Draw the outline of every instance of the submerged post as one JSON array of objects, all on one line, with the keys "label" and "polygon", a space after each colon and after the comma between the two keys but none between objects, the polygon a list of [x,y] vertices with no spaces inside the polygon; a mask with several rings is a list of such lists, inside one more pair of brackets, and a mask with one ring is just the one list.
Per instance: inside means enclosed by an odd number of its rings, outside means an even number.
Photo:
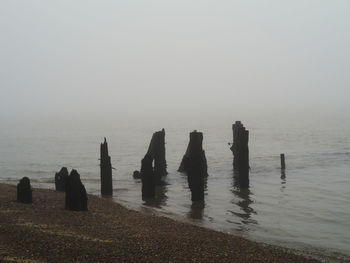
[{"label": "submerged post", "polygon": [[240,121],[236,121],[232,126],[233,134],[233,143],[231,148],[232,154],[233,152],[234,158],[233,165],[235,170],[238,174],[239,182],[240,187],[249,187],[249,150],[248,146],[249,136],[249,132],[243,125]]},{"label": "submerged post", "polygon": [[165,155],[166,154],[165,149],[165,131],[163,128],[162,130],[154,133],[151,140],[147,153],[149,155],[154,159],[154,171],[155,181],[157,185],[161,185],[162,183],[162,177],[166,176],[167,175],[167,171],[166,169],[167,167]]},{"label": "submerged post", "polygon": [[55,187],[56,191],[60,191],[64,192],[65,190],[66,181],[68,176],[69,176],[68,169],[66,167],[62,167],[60,171],[59,172],[55,174]]},{"label": "submerged post", "polygon": [[205,180],[208,175],[207,172],[207,163],[205,155],[205,151],[204,151],[202,146],[203,140],[203,133],[195,131],[190,133],[190,141],[186,153],[183,158],[182,162],[178,170],[182,170],[187,173],[188,184],[191,191],[191,201],[204,201],[204,194]]},{"label": "submerged post", "polygon": [[18,202],[27,204],[32,203],[32,191],[30,183],[30,179],[27,177],[23,177],[17,185],[17,200]]},{"label": "submerged post", "polygon": [[286,169],[285,160],[285,154],[281,153],[283,154],[280,154],[281,164],[281,169],[284,170]]},{"label": "submerged post", "polygon": [[100,167],[101,187],[101,194],[104,195],[111,195],[113,194],[112,183],[112,170],[111,159],[109,155],[108,154],[108,145],[106,139],[105,137],[103,143],[101,143],[100,150]]},{"label": "submerged post", "polygon": [[66,195],[65,196],[65,205],[66,209],[76,211],[84,211],[88,210],[87,203],[88,198],[87,197],[87,193],[85,188],[80,179],[80,176],[77,171],[73,169],[67,179],[67,181],[65,191]]}]

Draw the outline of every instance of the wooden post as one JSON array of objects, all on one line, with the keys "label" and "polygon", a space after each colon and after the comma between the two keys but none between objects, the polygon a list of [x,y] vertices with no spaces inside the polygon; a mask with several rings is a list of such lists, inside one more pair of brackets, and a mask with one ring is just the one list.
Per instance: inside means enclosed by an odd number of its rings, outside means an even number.
[{"label": "wooden post", "polygon": [[233,165],[238,175],[239,181],[239,185],[242,187],[249,187],[249,149],[248,145],[249,137],[249,132],[243,125],[240,121],[236,121],[236,123],[232,125],[233,135],[233,143],[231,149],[234,156]]},{"label": "wooden post", "polygon": [[280,155],[281,165],[281,169],[284,170],[286,169],[285,160],[285,154],[283,153],[281,154]]},{"label": "wooden post", "polygon": [[68,176],[69,176],[68,169],[66,167],[62,167],[60,171],[59,172],[55,174],[55,187],[56,191],[60,191],[64,192],[65,190],[66,181]]},{"label": "wooden post", "polygon": [[178,172],[186,173],[186,168],[185,163],[189,161],[188,160],[192,152],[196,150],[201,151],[200,156],[201,154],[201,160],[202,168],[204,172],[204,176],[208,176],[207,169],[207,160],[205,154],[205,152],[202,147],[203,135],[202,133],[195,130],[196,131],[191,132],[190,135],[190,141],[188,145],[185,153],[178,169]]},{"label": "wooden post", "polygon": [[80,176],[77,171],[73,169],[67,179],[67,182],[65,190],[66,195],[65,196],[65,203],[66,209],[76,211],[84,211],[88,210],[87,205],[87,201],[88,199],[86,190],[80,179]]},{"label": "wooden post", "polygon": [[191,200],[194,201],[200,201],[200,202],[204,201],[204,196],[205,180],[208,175],[207,172],[207,163],[204,151],[202,147],[203,137],[203,133],[195,131],[190,133],[190,141],[186,153],[183,158],[182,162],[178,170],[182,170],[187,173],[188,184],[191,191]]},{"label": "wooden post", "polygon": [[32,191],[30,183],[30,179],[27,177],[23,177],[17,185],[17,201],[23,203],[27,204],[32,203]]},{"label": "wooden post", "polygon": [[141,170],[142,190],[142,197],[143,199],[154,198],[155,196],[155,186],[156,184],[154,174],[153,165],[152,167],[153,160],[152,156],[148,154],[146,154],[141,163]]},{"label": "wooden post", "polygon": [[163,128],[162,130],[154,133],[151,140],[147,153],[149,155],[154,159],[154,171],[155,181],[157,185],[162,185],[162,177],[166,176],[167,175],[167,171],[166,169],[167,167],[165,155],[166,155],[165,146],[165,131]]},{"label": "wooden post", "polygon": [[109,155],[108,154],[108,145],[106,139],[107,138],[104,138],[104,142],[100,144],[100,167],[101,187],[101,194],[104,195],[111,195],[113,194],[112,181],[112,170],[111,159]]},{"label": "wooden post", "polygon": [[178,172],[182,172],[182,173],[186,172],[185,169],[185,164],[188,158],[190,149],[189,146],[190,148],[190,144],[188,144],[186,151],[182,159],[182,160],[178,169]]}]

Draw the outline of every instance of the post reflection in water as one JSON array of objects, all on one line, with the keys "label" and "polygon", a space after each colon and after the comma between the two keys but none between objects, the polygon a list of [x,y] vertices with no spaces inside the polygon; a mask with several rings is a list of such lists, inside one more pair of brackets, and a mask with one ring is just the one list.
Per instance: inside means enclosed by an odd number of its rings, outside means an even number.
[{"label": "post reflection in water", "polygon": [[281,178],[280,176],[281,180],[281,192],[283,192],[286,187],[286,174],[284,169],[281,169]]},{"label": "post reflection in water", "polygon": [[239,207],[239,211],[229,211],[235,216],[239,217],[241,223],[245,225],[252,224],[257,224],[257,221],[252,218],[252,215],[257,213],[256,212],[250,205],[254,202],[251,198],[252,193],[249,189],[248,187],[241,187],[239,183],[238,175],[235,171],[233,177],[233,183],[231,192],[233,193],[234,197],[231,202],[233,204],[238,206]]},{"label": "post reflection in water", "polygon": [[144,205],[145,205],[158,208],[162,208],[162,207],[167,205],[166,201],[167,201],[168,198],[166,194],[167,192],[167,185],[166,184],[162,185],[156,186],[155,193],[155,197],[150,199],[144,199]]},{"label": "post reflection in water", "polygon": [[[201,202],[192,202],[190,209],[188,213],[188,218],[199,220],[202,220],[203,218],[205,205],[205,201]],[[204,182],[204,194],[206,197],[207,191],[207,183],[208,177],[205,177],[203,178]]]}]

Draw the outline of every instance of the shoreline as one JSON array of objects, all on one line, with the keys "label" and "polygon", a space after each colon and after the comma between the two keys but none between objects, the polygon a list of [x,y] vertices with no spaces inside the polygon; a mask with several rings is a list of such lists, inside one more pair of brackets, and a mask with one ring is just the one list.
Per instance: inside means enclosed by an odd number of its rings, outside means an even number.
[{"label": "shoreline", "polygon": [[73,212],[64,209],[64,193],[51,190],[33,188],[33,204],[21,204],[16,202],[16,186],[0,183],[0,262],[165,262],[307,262],[321,262],[307,256],[294,253],[290,250],[248,240],[244,238],[209,229],[158,215],[131,210],[113,201],[112,199],[89,195],[88,205],[89,211],[85,212]]}]

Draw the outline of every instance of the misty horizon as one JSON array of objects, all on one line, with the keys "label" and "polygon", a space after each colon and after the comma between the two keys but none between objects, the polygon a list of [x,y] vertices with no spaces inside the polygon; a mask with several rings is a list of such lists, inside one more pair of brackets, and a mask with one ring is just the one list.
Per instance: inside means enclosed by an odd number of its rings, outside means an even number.
[{"label": "misty horizon", "polygon": [[348,72],[350,57],[350,19],[347,15],[350,5],[348,1],[325,2],[313,1],[294,1],[286,4],[275,1],[234,1],[230,2],[196,1],[189,3],[184,1],[168,2],[153,0],[146,3],[139,1],[129,1],[125,3],[110,2],[60,1],[55,3],[8,1],[0,3],[0,57],[0,119],[66,118],[105,117],[117,116],[133,118],[151,116],[167,117],[213,115],[236,115],[241,116],[258,114],[311,113],[347,114],[350,109],[348,101],[350,97],[350,77]]}]

